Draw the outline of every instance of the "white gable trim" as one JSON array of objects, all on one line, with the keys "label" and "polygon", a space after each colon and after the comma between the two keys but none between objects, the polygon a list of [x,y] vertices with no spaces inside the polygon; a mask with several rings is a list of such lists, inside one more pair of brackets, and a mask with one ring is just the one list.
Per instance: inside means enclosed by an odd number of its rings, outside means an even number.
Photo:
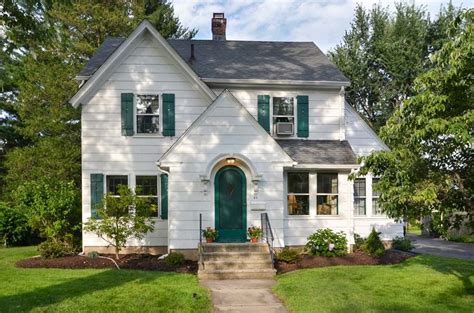
[{"label": "white gable trim", "polygon": [[109,71],[122,57],[126,53],[127,53],[145,31],[148,31],[158,42],[161,46],[169,55],[184,71],[198,89],[207,97],[209,101],[213,101],[216,97],[215,93],[203,82],[191,68],[177,53],[152,25],[148,20],[144,20],[118,48],[114,52],[107,60],[90,78],[69,101],[74,107],[78,107],[81,103],[97,85],[101,84]]},{"label": "white gable trim", "polygon": [[[360,123],[365,130],[372,135],[373,135],[376,140],[384,149],[385,150],[390,150],[389,148],[375,132],[360,115],[350,104],[345,101],[345,108],[349,110],[356,118],[358,123]],[[346,134],[346,138],[347,140],[347,136]]]},{"label": "white gable trim", "polygon": [[272,144],[280,151],[283,157],[287,161],[290,166],[296,164],[296,163],[283,149],[260,125],[258,122],[232,94],[229,90],[225,89],[214,101],[211,105],[209,105],[206,109],[191,125],[175,142],[162,156],[159,160],[158,163],[159,166],[166,166],[166,159],[173,151],[194,129],[201,125],[202,121],[213,111],[216,106],[226,99],[228,99],[236,104],[239,109],[241,114],[246,117],[249,122],[250,122],[257,132],[267,137]]}]

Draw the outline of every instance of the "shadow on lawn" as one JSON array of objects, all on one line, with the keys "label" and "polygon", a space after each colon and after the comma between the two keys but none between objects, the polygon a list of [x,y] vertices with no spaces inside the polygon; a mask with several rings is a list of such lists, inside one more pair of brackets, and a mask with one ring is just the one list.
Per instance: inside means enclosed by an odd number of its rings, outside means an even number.
[{"label": "shadow on lawn", "polygon": [[[7,312],[18,311],[29,311],[35,308],[62,302],[62,301],[98,291],[109,289],[134,281],[141,283],[147,283],[157,278],[157,275],[150,275],[147,273],[126,271],[109,270],[85,277],[69,280],[65,282],[41,288],[41,287],[28,292],[7,296],[0,297],[0,311],[6,310]],[[168,275],[164,273],[161,275]]]}]

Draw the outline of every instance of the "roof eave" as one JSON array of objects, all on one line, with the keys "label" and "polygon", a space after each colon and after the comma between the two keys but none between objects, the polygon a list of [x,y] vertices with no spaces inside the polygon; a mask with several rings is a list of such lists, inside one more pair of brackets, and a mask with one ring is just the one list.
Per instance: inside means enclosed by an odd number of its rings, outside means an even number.
[{"label": "roof eave", "polygon": [[224,87],[228,86],[239,87],[249,87],[253,86],[266,87],[297,87],[310,88],[314,87],[333,88],[347,87],[351,85],[349,81],[316,81],[294,80],[274,80],[252,79],[230,79],[208,78],[201,78],[201,80],[207,84],[212,87]]},{"label": "roof eave", "polygon": [[85,76],[81,75],[77,75],[76,77],[75,75],[75,79],[78,81],[82,81],[87,80],[92,76],[89,75]]},{"label": "roof eave", "polygon": [[316,164],[298,163],[298,164],[292,167],[292,168],[297,169],[326,169],[330,170],[334,169],[349,170],[356,169],[360,168],[361,164]]}]

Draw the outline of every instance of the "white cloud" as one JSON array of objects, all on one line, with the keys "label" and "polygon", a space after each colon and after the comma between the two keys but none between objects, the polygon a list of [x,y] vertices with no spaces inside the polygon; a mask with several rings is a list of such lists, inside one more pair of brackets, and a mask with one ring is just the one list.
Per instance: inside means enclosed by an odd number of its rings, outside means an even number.
[{"label": "white cloud", "polygon": [[[349,26],[357,3],[361,3],[368,8],[377,3],[394,8],[394,0],[266,0],[234,0],[230,1],[218,0],[204,0],[200,1],[182,0],[173,0],[175,12],[184,26],[199,28],[196,39],[211,39],[211,20],[213,12],[224,12],[227,19],[227,40],[257,40],[280,41],[313,41],[325,52],[340,42],[345,31]],[[437,14],[442,4],[447,4],[449,0],[426,0],[422,1],[404,0],[408,2],[426,6],[432,17]],[[454,6],[474,7],[474,0],[453,0]]]}]

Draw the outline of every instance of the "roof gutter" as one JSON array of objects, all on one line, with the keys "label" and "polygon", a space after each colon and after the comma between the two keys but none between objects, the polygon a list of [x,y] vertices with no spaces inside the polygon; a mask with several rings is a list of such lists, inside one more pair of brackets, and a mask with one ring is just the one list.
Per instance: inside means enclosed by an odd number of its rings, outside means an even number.
[{"label": "roof gutter", "polygon": [[77,75],[79,76],[75,76],[75,79],[79,81],[83,81],[87,80],[92,76],[88,75],[90,76],[81,76]]},{"label": "roof gutter", "polygon": [[209,85],[213,87],[226,87],[230,85],[237,87],[250,87],[258,85],[260,87],[297,87],[310,88],[314,87],[333,88],[338,88],[350,86],[350,81],[314,81],[292,80],[275,80],[253,79],[229,79],[207,78],[201,78],[202,81]]}]

